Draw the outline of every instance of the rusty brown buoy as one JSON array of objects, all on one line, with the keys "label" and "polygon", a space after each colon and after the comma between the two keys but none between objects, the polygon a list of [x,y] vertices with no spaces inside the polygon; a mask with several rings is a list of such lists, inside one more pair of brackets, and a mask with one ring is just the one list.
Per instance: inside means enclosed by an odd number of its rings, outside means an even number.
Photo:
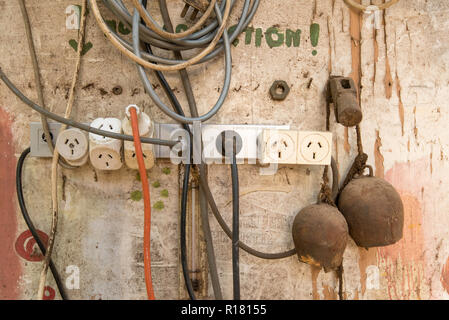
[{"label": "rusty brown buoy", "polygon": [[349,226],[349,233],[358,246],[365,248],[379,247],[391,245],[399,241],[403,237],[404,214],[403,204],[400,196],[393,186],[386,181],[375,177],[371,175],[353,179],[344,189],[339,197],[338,206],[341,212],[344,216]]},{"label": "rusty brown buoy", "polygon": [[325,272],[335,270],[341,266],[343,259],[343,255],[349,238],[347,222],[337,208],[323,203],[322,204],[312,205],[305,208],[298,213],[293,224],[293,238],[298,257],[300,261],[320,268],[324,268]]}]

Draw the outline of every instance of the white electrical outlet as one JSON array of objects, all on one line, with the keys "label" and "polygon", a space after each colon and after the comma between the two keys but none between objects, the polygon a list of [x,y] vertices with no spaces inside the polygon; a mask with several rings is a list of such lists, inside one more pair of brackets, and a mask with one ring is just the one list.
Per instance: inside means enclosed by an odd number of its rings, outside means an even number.
[{"label": "white electrical outlet", "polygon": [[330,165],[332,153],[332,132],[301,132],[301,130],[298,134],[298,151],[297,164],[318,165]]},{"label": "white electrical outlet", "polygon": [[298,132],[293,130],[264,130],[259,141],[260,159],[262,164],[274,163],[283,164],[292,164],[296,163],[297,155],[298,136]]},{"label": "white electrical outlet", "polygon": [[[115,139],[90,133],[89,136],[89,147],[90,161],[94,167],[100,170],[119,170],[122,166],[122,159],[121,152],[123,141]],[[120,119],[110,118],[99,118],[94,120],[91,124],[92,127],[99,129],[116,133],[121,133],[122,129],[122,125]]]},{"label": "white electrical outlet", "polygon": [[265,164],[271,164],[275,163],[280,164],[324,165],[330,165],[331,159],[332,133],[328,132],[307,132],[291,130],[272,130],[268,129],[263,131],[259,140],[260,163]]},{"label": "white electrical outlet", "polygon": [[[138,116],[139,134],[142,137],[148,137],[150,138],[154,136],[154,125],[149,116],[145,113],[140,111],[140,109],[135,105],[131,105],[126,108],[126,117],[122,120],[122,124],[123,132],[128,135],[133,135],[132,127],[130,119],[129,108],[133,107],[136,108]],[[134,142],[130,141],[124,141],[124,156],[126,165],[131,169],[137,170],[139,169],[135,150]],[[154,149],[153,145],[149,144],[142,144],[142,150],[144,159],[145,167],[148,170],[152,168],[155,164],[155,156]]]},{"label": "white electrical outlet", "polygon": [[59,133],[58,138],[56,142],[56,148],[58,152],[70,165],[75,166],[82,166],[87,162],[88,158],[89,144],[87,134],[80,130],[76,128],[72,128],[63,131]]}]

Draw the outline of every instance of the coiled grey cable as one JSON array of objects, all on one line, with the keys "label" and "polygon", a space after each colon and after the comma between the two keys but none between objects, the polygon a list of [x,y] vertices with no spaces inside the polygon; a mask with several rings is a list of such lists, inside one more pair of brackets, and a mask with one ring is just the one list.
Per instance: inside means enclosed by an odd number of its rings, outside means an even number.
[{"label": "coiled grey cable", "polygon": [[[218,24],[217,19],[209,25],[195,34],[188,38],[193,40],[176,40],[166,41],[140,23],[139,26],[141,40],[162,49],[175,50],[187,50],[202,47],[213,38],[214,33],[204,36],[207,33],[212,31]],[[252,20],[260,4],[260,0],[255,0],[247,14],[250,3],[250,0],[245,0],[241,16],[238,23],[233,31],[229,36],[231,44],[238,36],[249,24]],[[108,8],[124,23],[130,27],[132,24],[132,17],[125,7],[115,0],[103,0]],[[142,53],[142,57],[149,61],[168,64],[176,64],[186,62],[186,60],[169,59],[156,56],[150,54]],[[213,51],[197,63],[202,63],[214,58],[224,50],[223,39],[220,39],[219,43]],[[120,41],[128,50],[132,50],[132,45],[109,28],[118,41]],[[223,6],[226,1],[223,1],[221,5],[221,12],[223,13]],[[232,0],[231,5],[232,7],[236,0]]]}]

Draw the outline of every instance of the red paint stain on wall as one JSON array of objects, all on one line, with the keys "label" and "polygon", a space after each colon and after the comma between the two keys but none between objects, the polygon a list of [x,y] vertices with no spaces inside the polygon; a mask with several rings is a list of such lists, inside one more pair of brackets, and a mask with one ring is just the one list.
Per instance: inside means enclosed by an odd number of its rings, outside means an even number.
[{"label": "red paint stain on wall", "polygon": [[404,205],[404,232],[403,239],[394,245],[378,249],[380,264],[385,271],[388,287],[388,292],[390,299],[399,299],[403,300],[412,299],[421,299],[421,285],[424,280],[424,236],[422,226],[424,212],[420,201],[422,194],[422,186],[426,185],[429,179],[428,175],[428,163],[425,159],[412,163],[398,164],[385,174],[385,179],[394,185],[400,195]]},{"label": "red paint stain on wall", "polygon": [[44,290],[44,293],[43,300],[54,300],[56,295],[56,294],[55,290],[51,287],[50,286],[46,286]]},{"label": "red paint stain on wall", "polygon": [[441,282],[443,286],[443,287],[449,294],[449,257],[444,267],[443,268],[441,278]]},{"label": "red paint stain on wall", "polygon": [[13,139],[11,131],[11,120],[6,112],[0,107],[0,203],[0,295],[0,299],[15,299],[19,298],[18,280],[21,274],[21,265],[18,257],[14,251],[14,246],[17,229],[17,225],[15,205],[15,171],[16,161],[12,144]]},{"label": "red paint stain on wall", "polygon": [[[17,254],[24,259],[31,262],[35,262],[42,261],[44,258],[33,236],[32,235],[30,230],[26,230],[21,234],[18,237],[15,243],[15,249]],[[48,243],[48,235],[42,231],[38,230],[37,229],[37,233],[46,247]]]}]

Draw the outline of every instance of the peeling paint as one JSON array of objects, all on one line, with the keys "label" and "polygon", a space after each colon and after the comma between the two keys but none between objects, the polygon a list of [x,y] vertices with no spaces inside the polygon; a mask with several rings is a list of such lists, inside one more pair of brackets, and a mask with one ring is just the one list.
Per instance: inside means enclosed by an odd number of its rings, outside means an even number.
[{"label": "peeling paint", "polygon": [[399,101],[398,109],[400,124],[401,122],[402,137],[404,134],[404,126],[405,116],[404,105],[402,100],[402,96],[401,94],[402,90],[398,74],[396,71],[396,91]]},{"label": "peeling paint", "polygon": [[12,120],[2,107],[0,109],[0,191],[0,256],[2,260],[0,271],[0,299],[18,299],[20,294],[17,286],[22,270],[18,257],[13,250],[18,227],[16,217],[15,193],[13,187],[15,184],[15,169],[16,161],[12,144],[13,138],[11,131]]},{"label": "peeling paint", "polygon": [[422,225],[424,215],[421,202],[417,199],[421,199],[421,188],[417,185],[417,181],[423,182],[428,179],[420,180],[416,173],[424,175],[428,166],[427,161],[419,161],[414,163],[398,164],[386,173],[386,180],[393,184],[398,190],[404,205],[404,234],[403,239],[396,244],[391,246],[379,249],[379,264],[385,273],[387,283],[388,295],[391,299],[398,299],[405,300],[429,298],[422,295],[423,288],[421,287],[425,280],[424,241],[424,237]]}]

